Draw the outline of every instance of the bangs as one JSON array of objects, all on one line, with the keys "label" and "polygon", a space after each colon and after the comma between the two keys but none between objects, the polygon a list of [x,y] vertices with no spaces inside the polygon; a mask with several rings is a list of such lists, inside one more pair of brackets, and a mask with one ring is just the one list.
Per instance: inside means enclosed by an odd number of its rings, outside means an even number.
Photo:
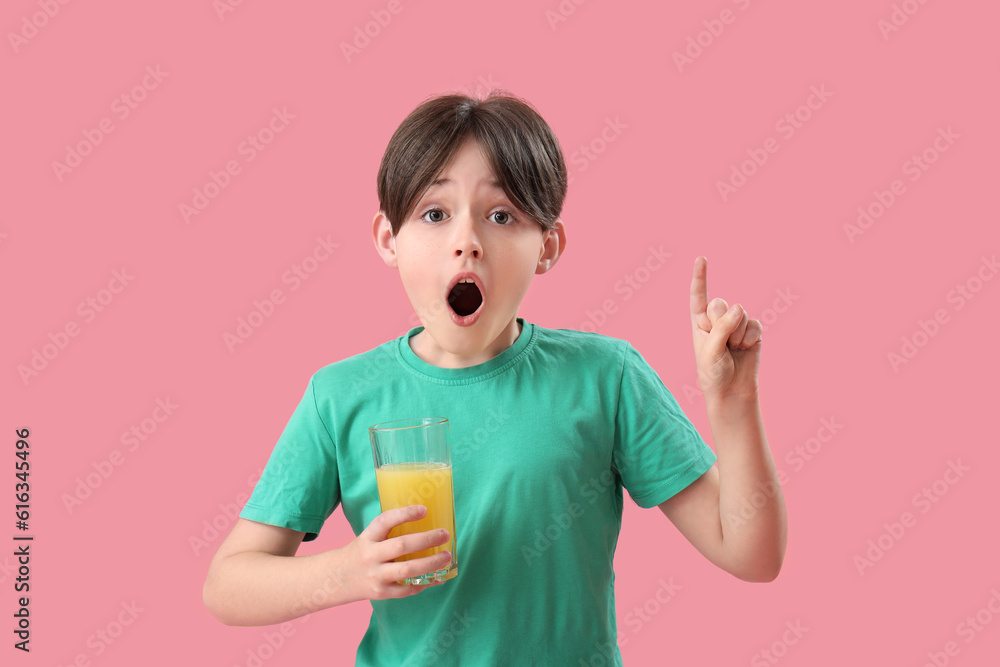
[{"label": "bangs", "polygon": [[461,95],[446,95],[433,98],[418,106],[397,129],[387,147],[378,173],[378,191],[381,209],[389,219],[394,235],[412,214],[418,203],[434,182],[440,178],[466,140],[473,139],[478,143],[498,184],[512,204],[545,229],[552,229],[561,211],[567,188],[567,172],[560,147],[550,128],[529,104],[502,91],[494,91],[483,101]]}]

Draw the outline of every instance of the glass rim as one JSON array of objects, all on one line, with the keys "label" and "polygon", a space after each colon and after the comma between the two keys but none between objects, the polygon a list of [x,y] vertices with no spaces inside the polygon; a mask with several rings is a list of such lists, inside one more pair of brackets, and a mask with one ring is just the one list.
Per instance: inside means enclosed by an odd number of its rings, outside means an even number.
[{"label": "glass rim", "polygon": [[416,417],[393,420],[379,423],[369,427],[369,432],[384,431],[394,431],[403,430],[411,428],[417,428],[448,423],[448,418],[436,417]]}]

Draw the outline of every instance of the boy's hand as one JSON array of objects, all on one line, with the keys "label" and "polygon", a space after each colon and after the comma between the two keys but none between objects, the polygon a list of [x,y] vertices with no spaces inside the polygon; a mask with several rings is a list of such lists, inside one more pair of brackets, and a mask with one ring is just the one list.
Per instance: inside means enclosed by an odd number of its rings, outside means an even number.
[{"label": "boy's hand", "polygon": [[690,301],[694,346],[699,382],[706,397],[719,398],[743,395],[754,395],[758,392],[757,375],[759,369],[762,327],[758,320],[749,319],[745,311],[737,303],[730,309],[725,300],[716,297],[709,303],[707,297],[707,257],[698,257],[695,261],[690,293]]},{"label": "boy's hand", "polygon": [[351,565],[350,580],[357,582],[362,598],[379,600],[412,596],[428,588],[446,582],[436,582],[425,585],[404,585],[396,583],[407,578],[433,572],[446,566],[451,560],[451,552],[443,551],[432,556],[400,562],[393,562],[397,557],[446,543],[450,538],[446,530],[434,530],[387,538],[391,529],[404,523],[424,518],[428,510],[422,504],[388,510],[380,514],[367,526],[365,530],[347,545],[348,561]]}]

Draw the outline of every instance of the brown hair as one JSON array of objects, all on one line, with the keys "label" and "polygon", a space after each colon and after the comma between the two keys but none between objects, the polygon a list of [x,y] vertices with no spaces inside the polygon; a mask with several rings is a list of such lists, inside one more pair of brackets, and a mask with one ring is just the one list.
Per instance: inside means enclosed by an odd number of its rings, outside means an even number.
[{"label": "brown hair", "polygon": [[444,94],[428,99],[411,112],[398,127],[387,145],[377,176],[377,190],[381,209],[390,221],[394,237],[398,232],[432,182],[440,176],[467,137],[471,136],[477,140],[501,187],[513,204],[541,226],[543,230],[553,229],[562,208],[567,189],[567,170],[558,141],[548,125],[529,103],[504,90],[493,89],[484,100],[461,94]]}]

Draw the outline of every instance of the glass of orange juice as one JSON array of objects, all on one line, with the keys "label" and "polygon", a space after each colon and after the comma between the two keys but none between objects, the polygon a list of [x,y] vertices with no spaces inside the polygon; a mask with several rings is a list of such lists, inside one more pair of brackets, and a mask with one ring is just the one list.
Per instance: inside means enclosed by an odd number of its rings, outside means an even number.
[{"label": "glass of orange juice", "polygon": [[431,556],[447,549],[451,554],[451,561],[445,568],[403,580],[399,584],[420,585],[450,579],[457,575],[458,562],[456,553],[454,499],[449,440],[449,423],[447,418],[426,417],[397,420],[369,426],[379,498],[382,512],[411,505],[425,505],[428,513],[421,519],[396,526],[390,532],[387,539],[402,535],[446,528],[450,540],[444,544],[398,557],[396,562]]}]

